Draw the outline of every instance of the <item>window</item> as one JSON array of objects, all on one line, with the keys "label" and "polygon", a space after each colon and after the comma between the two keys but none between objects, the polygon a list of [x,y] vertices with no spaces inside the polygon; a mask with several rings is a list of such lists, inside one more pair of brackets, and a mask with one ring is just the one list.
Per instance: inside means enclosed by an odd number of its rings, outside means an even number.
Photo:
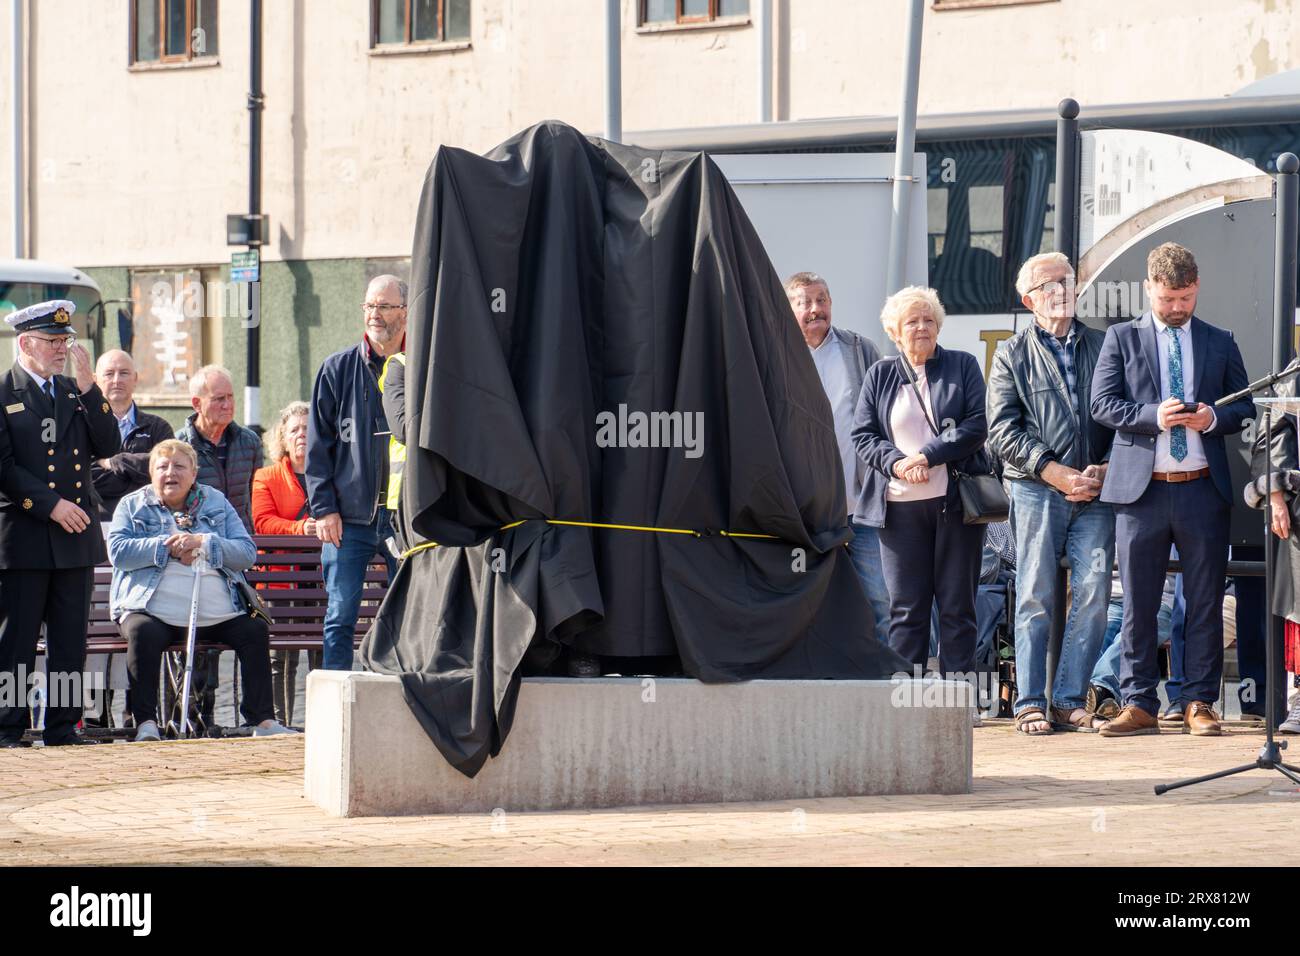
[{"label": "window", "polygon": [[372,0],[372,46],[403,44],[466,41],[470,40],[470,0]]},{"label": "window", "polygon": [[140,377],[135,398],[141,405],[189,406],[189,380],[195,370],[204,364],[221,361],[222,334],[228,323],[245,321],[252,313],[251,290],[249,284],[225,281],[225,266],[194,267],[130,270],[130,311],[117,320],[120,347],[131,354]]},{"label": "window", "polygon": [[182,62],[198,58],[214,57],[218,54],[217,0],[132,0],[130,5],[131,27],[131,60],[132,64]]},{"label": "window", "polygon": [[748,16],[749,12],[749,0],[641,0],[641,24],[683,23],[705,23],[718,19]]}]

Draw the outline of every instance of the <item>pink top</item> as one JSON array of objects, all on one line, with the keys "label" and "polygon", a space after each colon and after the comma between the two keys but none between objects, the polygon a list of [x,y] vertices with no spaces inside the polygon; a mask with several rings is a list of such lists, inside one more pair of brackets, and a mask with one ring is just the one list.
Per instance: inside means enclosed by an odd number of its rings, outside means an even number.
[{"label": "pink top", "polygon": [[[915,392],[905,381],[901,386],[891,409],[890,422],[895,447],[908,456],[918,453],[934,436]],[[930,467],[928,482],[920,484],[912,484],[891,475],[887,491],[887,501],[912,501],[925,500],[946,495],[948,484],[947,465],[939,465]],[[915,370],[918,388],[925,401],[925,410],[933,414],[924,366]]]}]

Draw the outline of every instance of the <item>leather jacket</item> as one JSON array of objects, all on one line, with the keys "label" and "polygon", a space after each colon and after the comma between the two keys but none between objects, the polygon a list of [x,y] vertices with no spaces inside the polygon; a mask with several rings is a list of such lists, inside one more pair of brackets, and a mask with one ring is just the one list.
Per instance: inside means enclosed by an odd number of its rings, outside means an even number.
[{"label": "leather jacket", "polygon": [[1041,469],[1051,460],[1079,469],[1108,460],[1114,432],[1092,420],[1090,394],[1094,369],[1105,335],[1076,320],[1075,374],[1079,414],[1077,423],[1064,378],[1051,348],[1040,340],[1036,324],[1020,331],[995,352],[987,384],[988,447],[1004,462],[1003,478],[1039,480]]}]

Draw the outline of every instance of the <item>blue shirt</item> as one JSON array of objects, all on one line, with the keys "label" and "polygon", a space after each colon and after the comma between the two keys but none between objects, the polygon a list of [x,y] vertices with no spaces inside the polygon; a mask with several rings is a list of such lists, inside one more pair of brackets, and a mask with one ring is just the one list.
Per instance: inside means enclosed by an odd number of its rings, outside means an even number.
[{"label": "blue shirt", "polygon": [[129,434],[136,428],[136,407],[134,401],[125,416],[117,418],[117,422],[121,439],[124,447]]}]

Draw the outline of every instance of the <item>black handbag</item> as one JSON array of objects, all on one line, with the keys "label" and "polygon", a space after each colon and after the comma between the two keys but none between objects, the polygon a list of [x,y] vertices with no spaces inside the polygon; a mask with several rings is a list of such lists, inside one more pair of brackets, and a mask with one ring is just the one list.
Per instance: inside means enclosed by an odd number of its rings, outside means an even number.
[{"label": "black handbag", "polygon": [[[1000,480],[991,473],[971,474],[949,466],[949,476],[955,484],[962,506],[964,524],[975,525],[1007,521],[1009,517],[1010,502]],[[920,392],[912,368],[905,358],[900,355],[899,362],[905,377],[913,389],[928,424],[936,438],[941,436]]]},{"label": "black handbag", "polygon": [[233,579],[237,585],[245,605],[245,609],[250,616],[264,621],[268,627],[272,624],[272,620],[257,590],[249,584],[242,574],[232,574]]}]

